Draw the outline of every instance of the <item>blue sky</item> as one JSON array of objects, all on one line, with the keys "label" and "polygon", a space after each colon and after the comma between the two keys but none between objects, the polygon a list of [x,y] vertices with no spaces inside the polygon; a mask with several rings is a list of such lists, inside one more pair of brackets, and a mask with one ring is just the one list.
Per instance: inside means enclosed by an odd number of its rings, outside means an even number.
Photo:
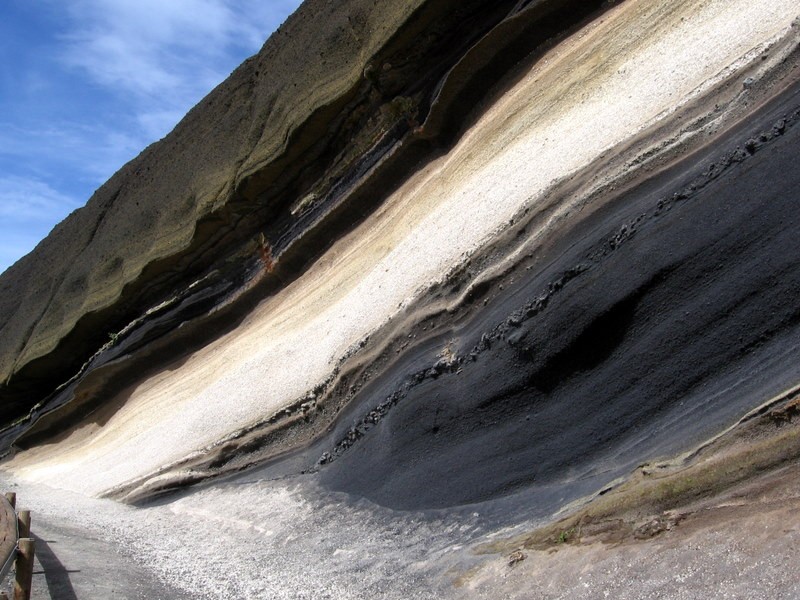
[{"label": "blue sky", "polygon": [[167,134],[183,115],[246,58],[257,52],[271,32],[298,6],[301,0],[0,0],[0,273],[29,251],[62,219],[85,202],[102,183],[149,144]]}]

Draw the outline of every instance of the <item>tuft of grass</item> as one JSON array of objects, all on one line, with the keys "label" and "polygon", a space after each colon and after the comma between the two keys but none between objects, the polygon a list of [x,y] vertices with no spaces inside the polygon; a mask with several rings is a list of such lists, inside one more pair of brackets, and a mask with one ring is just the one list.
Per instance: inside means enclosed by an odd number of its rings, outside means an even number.
[{"label": "tuft of grass", "polygon": [[572,527],[568,529],[562,530],[558,537],[556,541],[557,544],[563,544],[569,542],[574,536],[576,531],[576,527]]}]

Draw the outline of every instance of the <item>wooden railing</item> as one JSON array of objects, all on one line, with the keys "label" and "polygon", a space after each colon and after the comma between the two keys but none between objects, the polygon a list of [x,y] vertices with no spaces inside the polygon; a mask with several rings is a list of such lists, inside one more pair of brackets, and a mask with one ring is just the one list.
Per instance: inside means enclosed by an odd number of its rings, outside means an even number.
[{"label": "wooden railing", "polygon": [[[15,562],[14,600],[30,600],[34,557],[34,541],[31,537],[30,530],[30,511],[15,511],[16,499],[16,493],[8,493],[0,497],[0,582],[4,579]],[[9,600],[6,592],[0,591],[0,600]]]}]

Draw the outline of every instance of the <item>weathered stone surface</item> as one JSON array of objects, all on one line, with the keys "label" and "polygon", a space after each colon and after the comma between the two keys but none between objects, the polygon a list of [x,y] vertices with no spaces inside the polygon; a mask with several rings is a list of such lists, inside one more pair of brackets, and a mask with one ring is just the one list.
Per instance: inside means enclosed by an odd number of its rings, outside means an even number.
[{"label": "weathered stone surface", "polygon": [[[70,376],[115,332],[149,308],[184,288],[249,236],[272,221],[316,185],[323,192],[340,173],[334,168],[321,183],[317,180],[335,160],[359,160],[340,151],[354,138],[376,135],[375,125],[365,122],[430,70],[418,62],[431,52],[458,26],[455,18],[488,12],[477,3],[412,0],[379,3],[360,1],[311,1],[304,4],[268,41],[260,53],[243,64],[180,122],[173,132],[124,167],[94,194],[87,204],[61,223],[31,254],[18,262],[0,278],[0,381],[0,410],[6,419],[24,410]],[[420,32],[429,31],[430,45],[418,43]],[[406,60],[406,64],[390,64],[395,58]],[[367,80],[370,69],[379,73]],[[447,64],[438,65],[439,75]]]},{"label": "weathered stone surface", "polygon": [[[125,166],[35,249],[0,277],[0,381],[0,419],[9,423],[77,374],[107,341],[150,309],[185,293],[190,285],[208,287],[210,294],[230,295],[232,287],[249,289],[235,306],[220,310],[188,342],[182,330],[184,351],[208,341],[242,317],[258,299],[291,281],[326,247],[377,207],[392,188],[451,141],[498,83],[518,61],[602,6],[601,1],[543,0],[527,3],[435,0],[395,3],[343,2],[307,2],[268,41],[260,53],[243,64],[182,120],[172,133]],[[171,318],[172,328],[208,309],[206,305],[180,308]],[[268,273],[254,276],[264,251],[270,254]]]},{"label": "weathered stone surface", "polygon": [[[75,543],[102,533],[169,577],[193,596],[237,597],[492,598],[659,597],[673,593],[677,576],[693,581],[686,597],[706,598],[722,589],[741,596],[758,587],[794,598],[798,582],[786,565],[798,532],[784,523],[797,507],[800,249],[794,241],[800,222],[800,33],[793,0],[702,0],[599,2],[556,0],[505,2],[428,0],[418,3],[309,2],[271,42],[189,115],[173,134],[117,174],[93,208],[74,215],[24,269],[44,268],[48,276],[30,280],[48,299],[31,318],[5,277],[8,320],[28,343],[2,392],[7,418],[44,399],[27,420],[0,431],[3,473],[29,491],[46,513],[76,523]],[[191,201],[184,211],[149,197],[145,218],[121,199],[162,190]],[[118,256],[139,266],[125,284],[95,269]],[[79,240],[89,269],[69,263],[55,244],[69,233]],[[308,92],[285,89],[297,78],[316,79]],[[700,552],[710,520],[720,526]],[[292,28],[306,46],[279,38]],[[277,88],[263,81],[271,69],[280,76]],[[97,501],[86,496],[113,498],[136,506]]]},{"label": "weathered stone surface", "polygon": [[235,191],[242,180],[282,157],[298,129],[318,111],[342,101],[360,81],[366,62],[381,49],[423,2],[414,0],[393,3],[311,1],[307,3],[268,41],[261,52],[240,67],[182,120],[172,133],[129,163],[95,193],[86,206],[69,217],[31,254],[17,263],[3,275],[0,291],[3,345],[0,349],[0,378],[11,385],[15,373],[33,360],[51,354],[85,316],[106,310],[106,318],[92,321],[94,331],[82,326],[80,334],[102,340],[125,317],[160,297],[164,290],[157,290],[156,273],[184,284],[187,272],[199,272],[209,261],[188,253],[160,269],[152,264],[184,253],[198,236],[209,236],[197,226],[213,214],[219,228],[235,226],[231,215],[223,214],[224,206],[236,198]]}]

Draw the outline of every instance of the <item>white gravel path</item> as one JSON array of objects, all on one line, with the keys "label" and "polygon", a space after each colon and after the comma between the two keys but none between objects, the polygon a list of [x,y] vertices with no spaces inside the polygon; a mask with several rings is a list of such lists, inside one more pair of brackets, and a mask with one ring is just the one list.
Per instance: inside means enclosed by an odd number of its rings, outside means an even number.
[{"label": "white gravel path", "polygon": [[[20,505],[31,510],[34,534],[37,522],[47,521],[74,533],[52,546],[54,553],[79,554],[83,546],[105,544],[111,555],[107,562],[89,560],[80,565],[81,572],[71,575],[77,598],[109,600],[100,590],[111,588],[108,582],[121,581],[116,566],[132,560],[135,568],[184,591],[188,598],[334,600],[344,599],[433,600],[446,594],[450,580],[440,572],[449,554],[459,552],[455,541],[474,534],[475,522],[452,518],[424,520],[412,514],[396,513],[369,505],[345,506],[336,502],[336,496],[322,497],[302,481],[262,482],[208,488],[169,503],[141,509],[27,482],[19,489],[11,478],[0,477],[1,489],[18,489]],[[118,587],[118,598],[139,598],[135,590]],[[42,584],[38,597],[45,597]]]}]

